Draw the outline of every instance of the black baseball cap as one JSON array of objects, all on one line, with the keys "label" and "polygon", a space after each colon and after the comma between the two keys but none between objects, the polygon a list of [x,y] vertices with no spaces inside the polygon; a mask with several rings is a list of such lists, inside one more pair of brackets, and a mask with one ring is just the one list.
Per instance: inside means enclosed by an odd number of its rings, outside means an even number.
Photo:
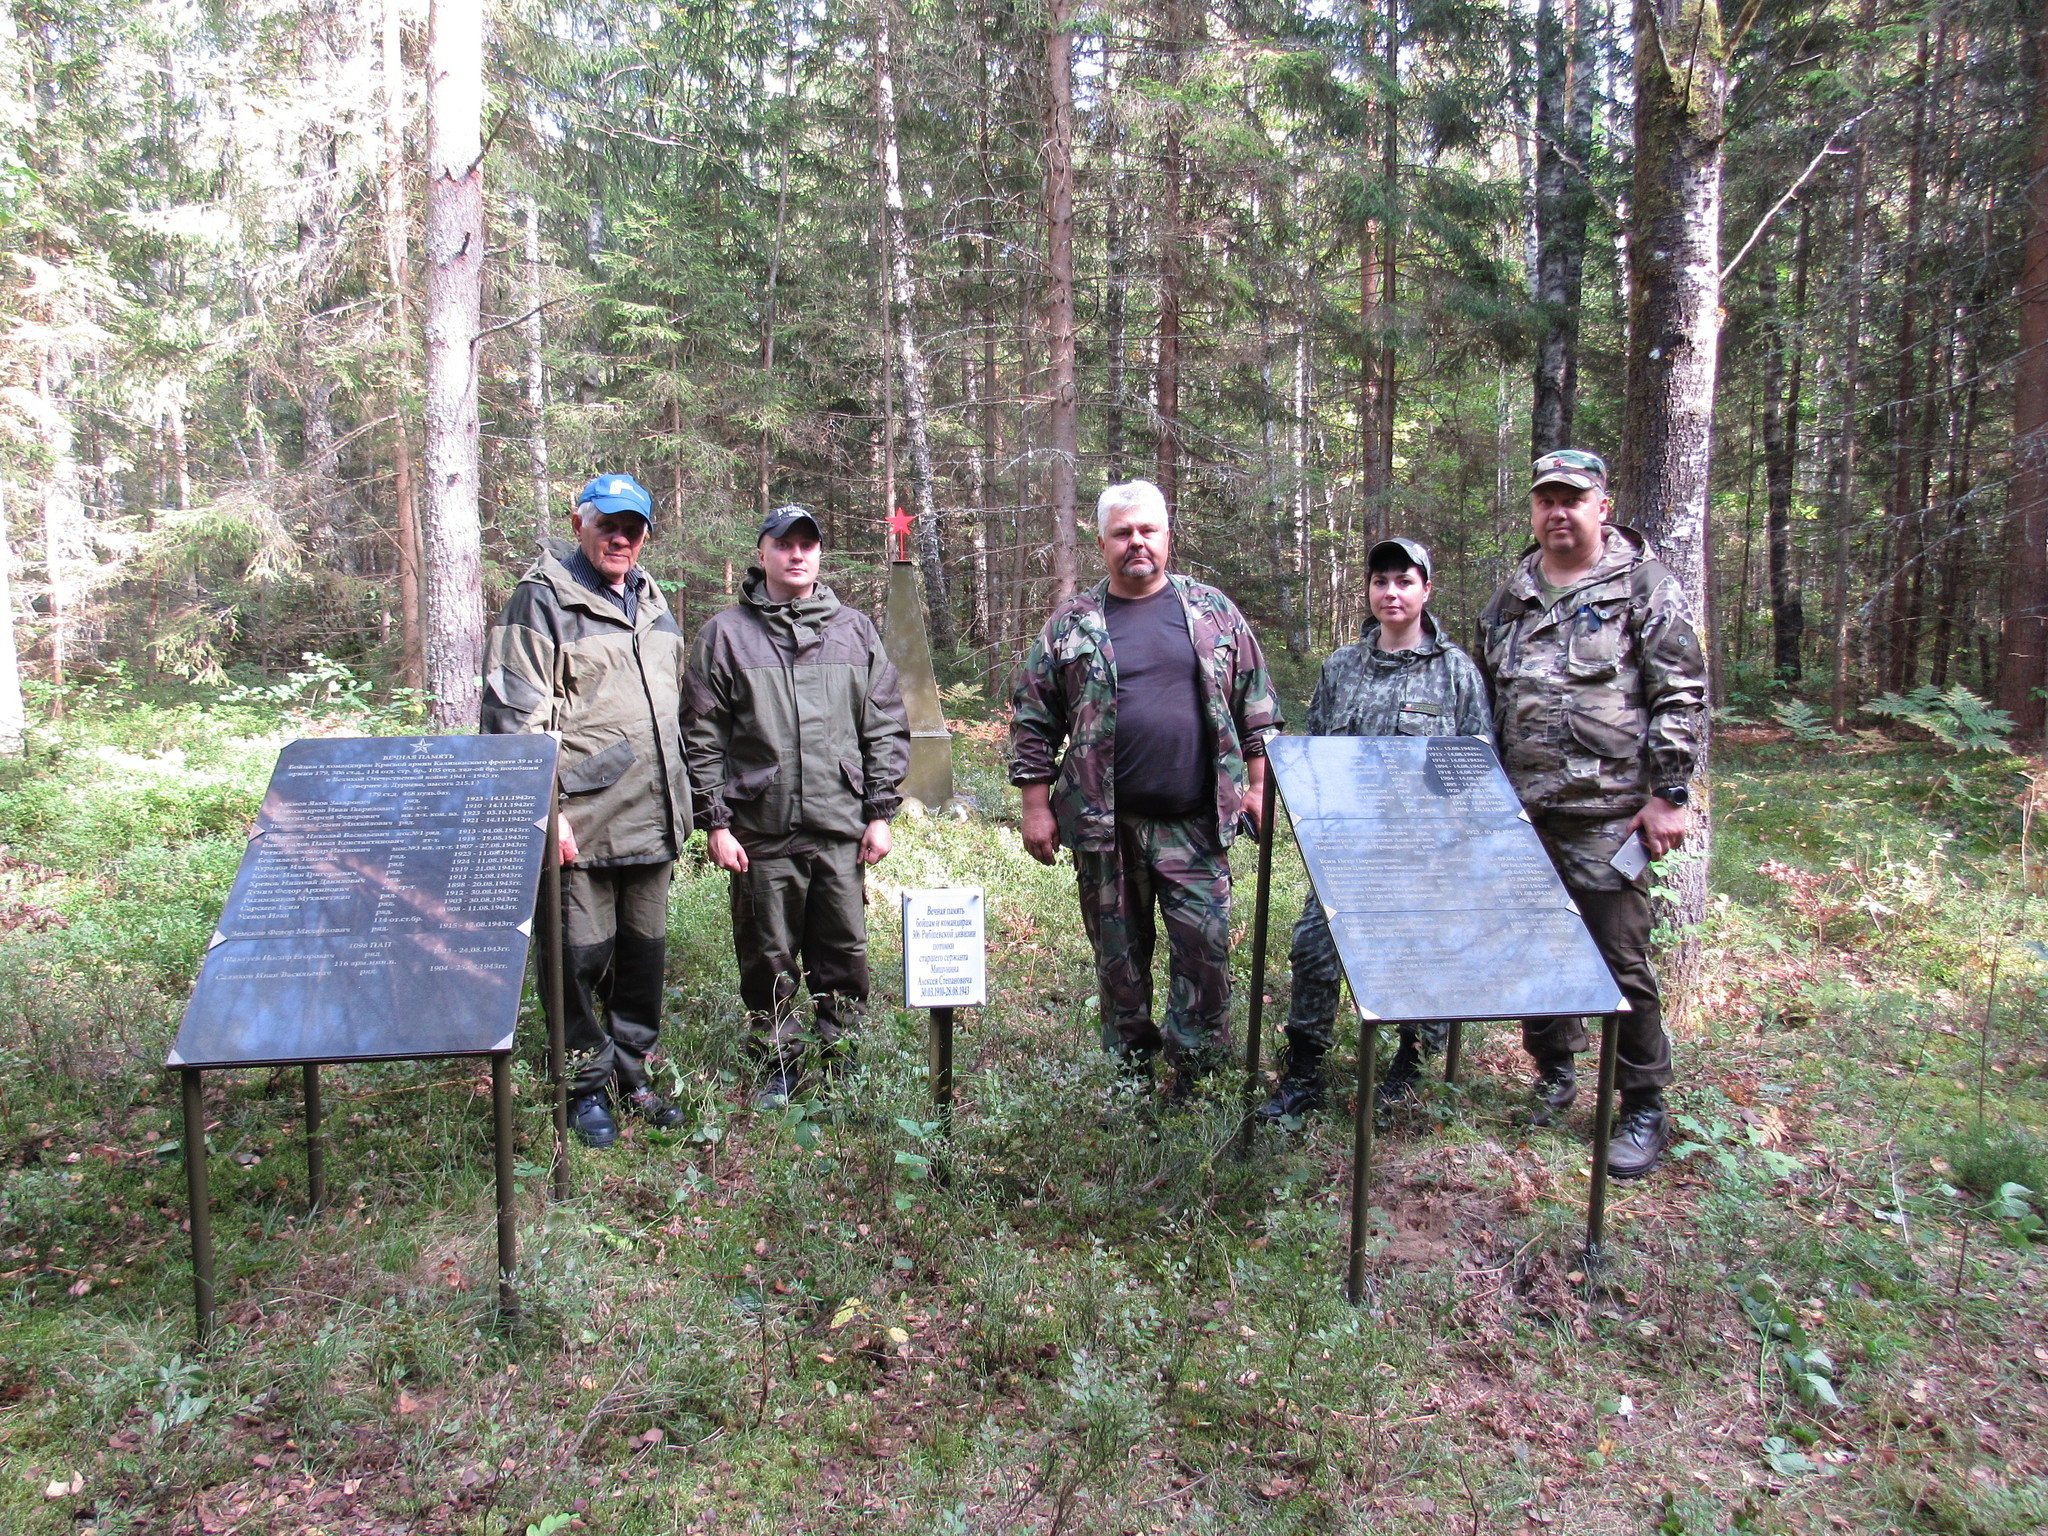
[{"label": "black baseball cap", "polygon": [[1405,554],[1410,564],[1420,570],[1423,580],[1426,584],[1433,583],[1433,563],[1427,547],[1411,539],[1397,537],[1380,540],[1369,549],[1367,555],[1367,572],[1372,570],[1376,559],[1382,551],[1397,550]]},{"label": "black baseball cap", "polygon": [[770,537],[781,538],[801,524],[807,524],[815,538],[822,544],[822,529],[816,517],[809,509],[797,504],[789,504],[774,509],[761,524],[757,539]]}]

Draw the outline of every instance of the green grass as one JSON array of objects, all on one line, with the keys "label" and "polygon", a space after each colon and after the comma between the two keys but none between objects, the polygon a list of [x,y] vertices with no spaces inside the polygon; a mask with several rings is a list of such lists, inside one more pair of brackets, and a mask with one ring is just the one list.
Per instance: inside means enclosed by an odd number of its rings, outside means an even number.
[{"label": "green grass", "polygon": [[[664,1078],[688,1124],[573,1157],[574,1197],[545,1200],[546,1104],[530,1011],[520,1083],[522,1319],[496,1314],[487,1101],[475,1064],[424,1062],[330,1068],[329,1208],[307,1216],[295,1073],[214,1073],[208,1103],[224,1329],[208,1350],[193,1347],[175,1089],[159,1068],[278,743],[317,718],[115,700],[38,731],[29,761],[0,768],[0,840],[30,865],[0,896],[49,914],[0,938],[0,1528],[30,1533],[198,1530],[522,1532],[560,1514],[598,1531],[2033,1531],[2048,1499],[2048,1289],[2023,1224],[1991,1207],[2000,1185],[2041,1186],[2041,1003],[2048,904],[2019,880],[2007,766],[1881,748],[1723,751],[1702,978],[1676,1027],[1685,1154],[1647,1184],[1616,1190],[1612,1268],[1590,1287],[1580,1269],[1586,1125],[1533,1133],[1514,1123],[1522,1065],[1510,1026],[1473,1031],[1468,1084],[1398,1116],[1383,1139],[1366,1304],[1343,1301],[1348,1115],[1230,1156],[1236,1090],[1175,1117],[1113,1099],[1070,873],[1025,858],[993,750],[963,742],[959,773],[977,813],[907,822],[870,888],[876,1004],[854,1075],[828,1103],[754,1116],[722,882],[693,852],[674,888]],[[990,892],[991,1006],[961,1016],[954,1136],[931,1131],[924,1017],[897,1010],[896,890],[943,880]],[[1822,1402],[1736,1293],[1777,1297],[1840,1404]],[[1297,859],[1276,857],[1275,950],[1304,889]]]}]

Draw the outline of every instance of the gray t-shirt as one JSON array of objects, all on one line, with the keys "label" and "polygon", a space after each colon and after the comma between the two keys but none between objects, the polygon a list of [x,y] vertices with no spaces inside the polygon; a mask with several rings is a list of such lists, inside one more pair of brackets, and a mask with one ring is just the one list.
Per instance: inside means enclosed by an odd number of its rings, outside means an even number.
[{"label": "gray t-shirt", "polygon": [[1118,678],[1114,757],[1114,797],[1117,813],[1160,818],[1182,818],[1213,811],[1216,797],[1215,769],[1200,687],[1199,664],[1179,597],[1170,584],[1149,597],[1129,600],[1108,596],[1104,616]]}]

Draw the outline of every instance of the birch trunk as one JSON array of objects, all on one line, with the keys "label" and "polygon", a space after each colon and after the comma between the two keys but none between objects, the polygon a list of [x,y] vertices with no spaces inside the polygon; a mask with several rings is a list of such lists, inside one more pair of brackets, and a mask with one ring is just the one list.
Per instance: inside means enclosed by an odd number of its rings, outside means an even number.
[{"label": "birch trunk", "polygon": [[[1630,241],[1630,344],[1619,503],[1621,518],[1642,530],[1697,605],[1706,597],[1710,552],[1709,491],[1718,336],[1721,151],[1729,77],[1726,47],[1716,0],[1635,0],[1635,154]],[[1679,873],[1678,917],[1682,925],[1696,925],[1704,915],[1711,807],[1702,793],[1697,853]],[[1674,983],[1682,990],[1696,978],[1699,943],[1689,936],[1673,956]],[[1706,767],[1707,730],[1702,722],[1700,769]]]},{"label": "birch trunk", "polygon": [[540,217],[537,199],[529,196],[524,200],[524,269],[523,300],[526,312],[523,328],[526,356],[526,393],[530,427],[529,462],[536,538],[547,539],[551,530],[551,496],[549,484],[549,451],[546,420],[546,376],[542,344],[543,334],[540,307],[544,301],[540,246]]},{"label": "birch trunk", "polygon": [[477,724],[484,631],[479,494],[478,342],[485,240],[481,129],[483,98],[483,17],[481,0],[433,0],[428,71],[429,134],[424,252],[426,263],[425,504],[425,672],[434,723],[443,730],[471,731]]},{"label": "birch trunk", "polygon": [[901,181],[889,24],[890,0],[880,0],[876,22],[876,110],[884,180],[885,228],[910,437],[917,504],[917,545],[933,646],[942,652],[953,649],[955,638],[935,495],[929,428],[928,394],[923,356],[916,340],[914,316],[915,288],[909,258],[907,220]]}]

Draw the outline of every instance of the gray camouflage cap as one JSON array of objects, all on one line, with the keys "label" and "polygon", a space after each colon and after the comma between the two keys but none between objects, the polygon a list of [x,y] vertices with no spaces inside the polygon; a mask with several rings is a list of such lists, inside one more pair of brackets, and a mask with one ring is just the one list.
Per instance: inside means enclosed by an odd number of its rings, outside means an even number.
[{"label": "gray camouflage cap", "polygon": [[1532,467],[1531,490],[1544,484],[1559,483],[1578,489],[1605,489],[1608,479],[1607,465],[1601,456],[1588,451],[1568,448],[1555,451],[1536,459]]},{"label": "gray camouflage cap", "polygon": [[1398,537],[1379,540],[1367,552],[1367,572],[1373,571],[1375,560],[1383,550],[1398,550],[1405,554],[1409,562],[1420,571],[1424,584],[1433,583],[1433,563],[1429,552],[1425,546],[1411,539]]}]

